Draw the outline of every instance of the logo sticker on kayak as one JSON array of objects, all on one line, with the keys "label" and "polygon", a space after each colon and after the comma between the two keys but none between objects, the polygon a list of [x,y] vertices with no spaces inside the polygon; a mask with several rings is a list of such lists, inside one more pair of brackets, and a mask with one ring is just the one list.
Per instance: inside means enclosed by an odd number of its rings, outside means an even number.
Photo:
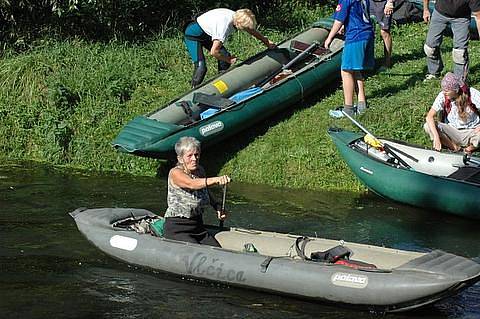
[{"label": "logo sticker on kayak", "polygon": [[138,242],[136,239],[128,237],[117,235],[116,235],[110,238],[110,245],[113,247],[129,251],[133,251],[136,247]]},{"label": "logo sticker on kayak", "polygon": [[224,81],[220,80],[217,81],[211,84],[219,91],[220,94],[222,94],[229,89],[227,85]]},{"label": "logo sticker on kayak", "polygon": [[199,128],[199,131],[202,136],[208,136],[214,134],[223,130],[224,129],[224,125],[223,122],[219,121],[215,121],[207,125],[203,126]]},{"label": "logo sticker on kayak", "polygon": [[331,277],[331,281],[334,285],[339,286],[353,288],[357,288],[361,289],[366,287],[368,284],[368,277],[363,275],[357,275],[346,273],[336,272],[338,273],[334,273]]}]

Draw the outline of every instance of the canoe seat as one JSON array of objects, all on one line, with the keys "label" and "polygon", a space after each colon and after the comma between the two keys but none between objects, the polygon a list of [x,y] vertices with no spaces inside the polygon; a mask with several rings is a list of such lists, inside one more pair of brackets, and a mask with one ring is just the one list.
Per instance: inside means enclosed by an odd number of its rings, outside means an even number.
[{"label": "canoe seat", "polygon": [[195,103],[200,104],[200,105],[213,108],[222,109],[229,107],[236,103],[236,102],[230,99],[225,98],[221,96],[216,95],[212,95],[199,92],[195,92],[193,96],[192,102]]},{"label": "canoe seat", "polygon": [[[288,256],[294,258],[301,258],[297,253],[295,245],[298,236],[291,236],[279,235],[277,236],[258,231],[254,231],[238,228],[233,228],[229,231],[223,231],[216,234],[215,237],[220,244],[222,248],[238,251],[243,251],[245,244],[252,244],[257,250],[259,254],[276,257]],[[305,246],[305,255],[309,257],[312,252],[323,251],[327,250],[339,243],[335,241],[318,241],[314,240],[307,243],[309,244]]]},{"label": "canoe seat", "polygon": [[448,178],[465,181],[477,184],[480,184],[480,169],[476,167],[460,167],[458,170],[448,176]]},{"label": "canoe seat", "polygon": [[[311,45],[297,40],[292,40],[290,46],[291,51],[303,52]],[[321,47],[317,47],[314,51],[310,53],[310,54],[318,56],[322,56],[323,55],[331,52],[331,51],[325,48]]]}]

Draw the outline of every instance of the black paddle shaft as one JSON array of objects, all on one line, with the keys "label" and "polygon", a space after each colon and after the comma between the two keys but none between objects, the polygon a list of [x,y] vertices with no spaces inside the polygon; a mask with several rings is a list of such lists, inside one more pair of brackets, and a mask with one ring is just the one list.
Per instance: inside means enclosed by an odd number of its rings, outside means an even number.
[{"label": "black paddle shaft", "polygon": [[[222,204],[221,210],[223,214],[225,212],[225,208],[226,196],[227,184],[223,185],[223,189]],[[224,220],[220,220],[219,225],[220,229],[223,229],[224,225]]]},{"label": "black paddle shaft", "polygon": [[410,155],[396,148],[385,143],[383,143],[379,140],[358,122],[354,119],[353,119],[351,115],[342,110],[342,113],[351,121],[364,132],[372,137],[381,144],[385,151],[387,153],[394,157],[398,162],[400,164],[406,168],[408,169],[412,167],[402,159],[397,153],[397,152],[415,161],[416,163],[419,160]]},{"label": "black paddle shaft", "polygon": [[320,45],[319,42],[314,41],[308,48],[307,48],[297,56],[290,61],[279,69],[275,71],[270,75],[259,83],[258,83],[257,87],[261,87],[269,82],[279,74],[283,71],[289,69],[293,65],[298,62],[304,59],[308,56]]}]

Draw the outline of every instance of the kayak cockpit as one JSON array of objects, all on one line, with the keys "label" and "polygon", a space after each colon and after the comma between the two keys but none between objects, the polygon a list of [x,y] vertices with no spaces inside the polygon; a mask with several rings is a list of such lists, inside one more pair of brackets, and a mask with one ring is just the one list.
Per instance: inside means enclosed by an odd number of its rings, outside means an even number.
[{"label": "kayak cockpit", "polygon": [[[310,260],[315,253],[326,252],[338,246],[344,247],[349,253],[346,259],[352,259],[366,265],[373,265],[377,269],[387,271],[407,263],[425,253],[411,252],[354,243],[346,243],[342,240],[335,240],[319,238],[313,238],[290,234],[285,234],[247,229],[234,227],[221,229],[216,226],[207,226],[223,249],[243,253],[254,253],[275,258],[289,258],[297,260]],[[112,222],[111,227],[117,230],[127,230],[148,236],[152,235],[161,239],[163,235],[162,227],[164,219],[154,214],[146,214],[126,217]]]},{"label": "kayak cockpit", "polygon": [[[412,170],[429,175],[448,178],[466,182],[473,184],[480,185],[480,163],[478,159],[473,157],[467,157],[462,154],[447,152],[440,152],[413,145],[409,145],[404,143],[385,139],[378,139],[383,144],[387,144],[395,153],[399,157],[409,165]],[[400,168],[401,166],[395,158],[383,150],[370,145],[361,138],[350,143],[350,147],[358,151],[366,154],[370,157],[387,164],[393,166]]]}]

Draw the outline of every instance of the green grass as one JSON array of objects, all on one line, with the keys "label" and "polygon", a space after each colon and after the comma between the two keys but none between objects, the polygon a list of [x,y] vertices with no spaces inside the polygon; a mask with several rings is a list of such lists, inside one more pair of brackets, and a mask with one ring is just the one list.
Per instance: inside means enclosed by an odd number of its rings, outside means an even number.
[{"label": "green grass", "polygon": [[[20,54],[5,52],[0,62],[0,148],[2,157],[17,160],[34,160],[67,167],[106,171],[126,172],[138,175],[153,175],[168,168],[164,162],[117,153],[109,144],[128,120],[159,107],[188,89],[192,70],[191,63],[184,48],[181,34],[169,38],[156,38],[142,45],[125,44],[114,42],[106,45],[75,40],[39,43],[34,50]],[[300,104],[236,136],[205,152],[202,161],[210,174],[229,173],[234,180],[282,187],[335,190],[363,190],[361,186],[338,155],[326,132],[329,126],[353,127],[347,119],[335,120],[328,118],[328,110],[342,104],[344,99],[338,80],[337,85],[331,86]],[[365,84],[370,109],[358,119],[374,134],[429,146],[429,142],[422,129],[425,114],[440,89],[438,81],[422,82],[426,71],[423,44],[427,29],[424,24],[413,24],[394,29],[394,67],[386,73],[370,75]],[[227,47],[242,60],[263,49],[261,43],[241,32],[237,32]],[[471,67],[470,84],[480,88],[480,53],[478,41],[472,41],[470,48]],[[451,39],[447,38],[442,47],[446,70],[451,69]],[[291,35],[271,30],[263,30],[271,39],[277,42]],[[379,60],[383,51],[381,41],[377,36],[376,55]],[[208,59],[209,76],[213,76],[216,68],[215,61]]]}]

